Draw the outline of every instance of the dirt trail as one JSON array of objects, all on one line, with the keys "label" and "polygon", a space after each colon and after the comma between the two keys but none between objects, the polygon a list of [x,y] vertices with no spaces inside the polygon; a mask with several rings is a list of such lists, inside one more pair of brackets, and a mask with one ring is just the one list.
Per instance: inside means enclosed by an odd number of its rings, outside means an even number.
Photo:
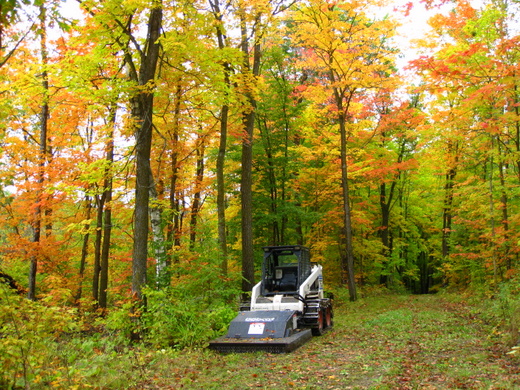
[{"label": "dirt trail", "polygon": [[345,303],[337,308],[334,329],[321,337],[315,338],[292,354],[272,355],[263,353],[220,355],[214,352],[200,351],[171,362],[171,371],[148,383],[148,388],[221,389],[225,383],[225,389],[404,389],[520,389],[520,358],[505,354],[509,350],[494,328],[480,317],[477,310],[462,303],[453,303],[439,296],[392,296],[365,299],[355,303]]}]

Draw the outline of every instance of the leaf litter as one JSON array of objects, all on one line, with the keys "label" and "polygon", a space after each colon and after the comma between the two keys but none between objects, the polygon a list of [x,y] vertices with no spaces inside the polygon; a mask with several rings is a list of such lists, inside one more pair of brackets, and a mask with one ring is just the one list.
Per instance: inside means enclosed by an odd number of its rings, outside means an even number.
[{"label": "leaf litter", "polygon": [[344,304],[336,308],[333,329],[320,337],[314,337],[306,344],[290,354],[270,354],[261,352],[223,355],[207,350],[191,351],[189,355],[180,354],[166,362],[158,362],[156,367],[149,367],[150,372],[156,371],[153,380],[147,379],[134,388],[144,389],[221,389],[223,383],[227,389],[380,389],[481,389],[506,390],[520,388],[520,356],[507,353],[511,350],[494,330],[493,324],[487,324],[470,315],[469,305],[464,302],[453,302],[449,296],[433,295],[413,296],[397,295],[362,299],[357,302]]}]

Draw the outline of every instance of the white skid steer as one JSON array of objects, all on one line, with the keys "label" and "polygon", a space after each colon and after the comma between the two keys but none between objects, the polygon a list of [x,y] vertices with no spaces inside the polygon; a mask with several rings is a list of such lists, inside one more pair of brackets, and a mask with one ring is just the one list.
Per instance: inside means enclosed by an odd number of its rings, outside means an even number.
[{"label": "white skid steer", "polygon": [[264,247],[264,253],[262,269],[262,280],[252,288],[251,302],[242,306],[240,312],[230,325],[226,335],[210,342],[209,348],[221,352],[241,352],[264,351],[275,353],[290,352],[302,345],[314,335],[319,335],[332,326],[333,311],[331,298],[324,297],[322,266],[311,262],[309,249],[299,245],[291,246],[274,246]]}]

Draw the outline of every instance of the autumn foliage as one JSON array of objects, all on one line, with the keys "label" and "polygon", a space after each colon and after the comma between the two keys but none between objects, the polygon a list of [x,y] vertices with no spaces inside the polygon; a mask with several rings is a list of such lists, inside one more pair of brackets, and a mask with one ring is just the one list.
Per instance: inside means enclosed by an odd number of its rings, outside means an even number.
[{"label": "autumn foliage", "polygon": [[[416,293],[434,292],[446,287],[477,288],[494,291],[505,283],[516,283],[519,264],[520,106],[519,34],[514,16],[519,4],[512,1],[488,2],[478,9],[469,2],[425,2],[432,15],[427,36],[415,42],[419,55],[407,64],[407,70],[399,69],[400,46],[396,36],[399,14],[381,15],[375,2],[310,0],[302,3],[279,0],[219,1],[81,1],[75,15],[65,15],[57,1],[13,1],[0,10],[0,270],[34,293],[31,298],[92,309],[122,307],[144,291],[158,295],[164,288],[205,298],[208,306],[217,295],[223,305],[232,305],[249,265],[257,269],[262,246],[298,243],[310,246],[315,261],[323,263],[328,287],[347,286],[351,289],[378,286]],[[151,47],[156,47],[156,69],[145,77]],[[424,5],[411,3],[400,10],[406,14]],[[144,209],[136,208],[136,194],[146,200]],[[253,258],[241,255],[251,240]],[[149,137],[149,156],[143,154],[144,136]],[[144,223],[147,236],[136,234],[138,224]],[[250,195],[252,209],[241,207]],[[161,10],[162,20],[151,16]],[[247,162],[250,178],[243,174]]]}]

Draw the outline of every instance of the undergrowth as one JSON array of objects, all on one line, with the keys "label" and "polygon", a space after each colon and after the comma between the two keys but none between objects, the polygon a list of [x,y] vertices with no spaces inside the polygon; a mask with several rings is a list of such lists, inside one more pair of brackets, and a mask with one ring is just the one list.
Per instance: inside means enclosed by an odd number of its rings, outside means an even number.
[{"label": "undergrowth", "polygon": [[516,279],[512,279],[498,285],[493,291],[481,291],[477,294],[471,295],[472,301],[479,300],[478,310],[478,314],[488,322],[495,324],[494,332],[504,334],[507,344],[511,347],[520,346],[520,280]]},{"label": "undergrowth", "polygon": [[183,294],[173,289],[165,289],[160,291],[146,289],[144,293],[147,303],[146,309],[131,315],[132,303],[127,303],[118,310],[112,311],[103,322],[107,330],[113,333],[122,345],[130,339],[130,333],[138,331],[142,337],[143,342],[153,348],[165,348],[172,347],[178,349],[200,347],[208,340],[222,333],[236,314],[236,307],[220,299],[205,299],[199,296]]},{"label": "undergrowth", "polygon": [[[83,316],[72,308],[54,306],[45,301],[33,302],[14,294],[0,286],[0,389],[135,389],[158,388],[158,383],[171,388],[219,388],[224,377],[235,378],[237,388],[278,385],[287,388],[320,388],[320,383],[329,383],[332,389],[337,384],[358,383],[360,388],[387,388],[408,380],[402,366],[421,358],[433,375],[441,376],[447,373],[458,380],[470,381],[488,358],[484,349],[479,347],[472,329],[480,326],[486,340],[511,346],[517,345],[520,303],[518,286],[512,283],[502,286],[494,296],[476,300],[473,295],[449,294],[426,297],[393,294],[380,288],[372,295],[365,289],[357,302],[348,302],[348,291],[341,289],[334,290],[336,312],[334,328],[330,334],[312,341],[288,359],[304,360],[303,366],[289,367],[282,357],[278,358],[263,354],[228,355],[218,357],[204,348],[208,340],[223,334],[236,312],[235,290],[225,290],[221,285],[214,291],[203,290],[195,281],[184,288],[173,288],[162,291],[146,290],[147,310],[131,315],[130,306],[125,304],[94,320]],[[138,326],[143,338],[138,344],[131,343],[129,335]],[[308,368],[317,365],[330,374],[326,377],[316,376]],[[471,353],[465,362],[457,349],[461,345]],[[276,370],[277,379],[270,380],[270,370]],[[435,304],[435,310],[427,309],[430,302]],[[481,379],[489,385],[492,381],[488,377]],[[437,308],[442,300],[446,310]],[[240,377],[247,379],[247,383],[240,383]]]}]

